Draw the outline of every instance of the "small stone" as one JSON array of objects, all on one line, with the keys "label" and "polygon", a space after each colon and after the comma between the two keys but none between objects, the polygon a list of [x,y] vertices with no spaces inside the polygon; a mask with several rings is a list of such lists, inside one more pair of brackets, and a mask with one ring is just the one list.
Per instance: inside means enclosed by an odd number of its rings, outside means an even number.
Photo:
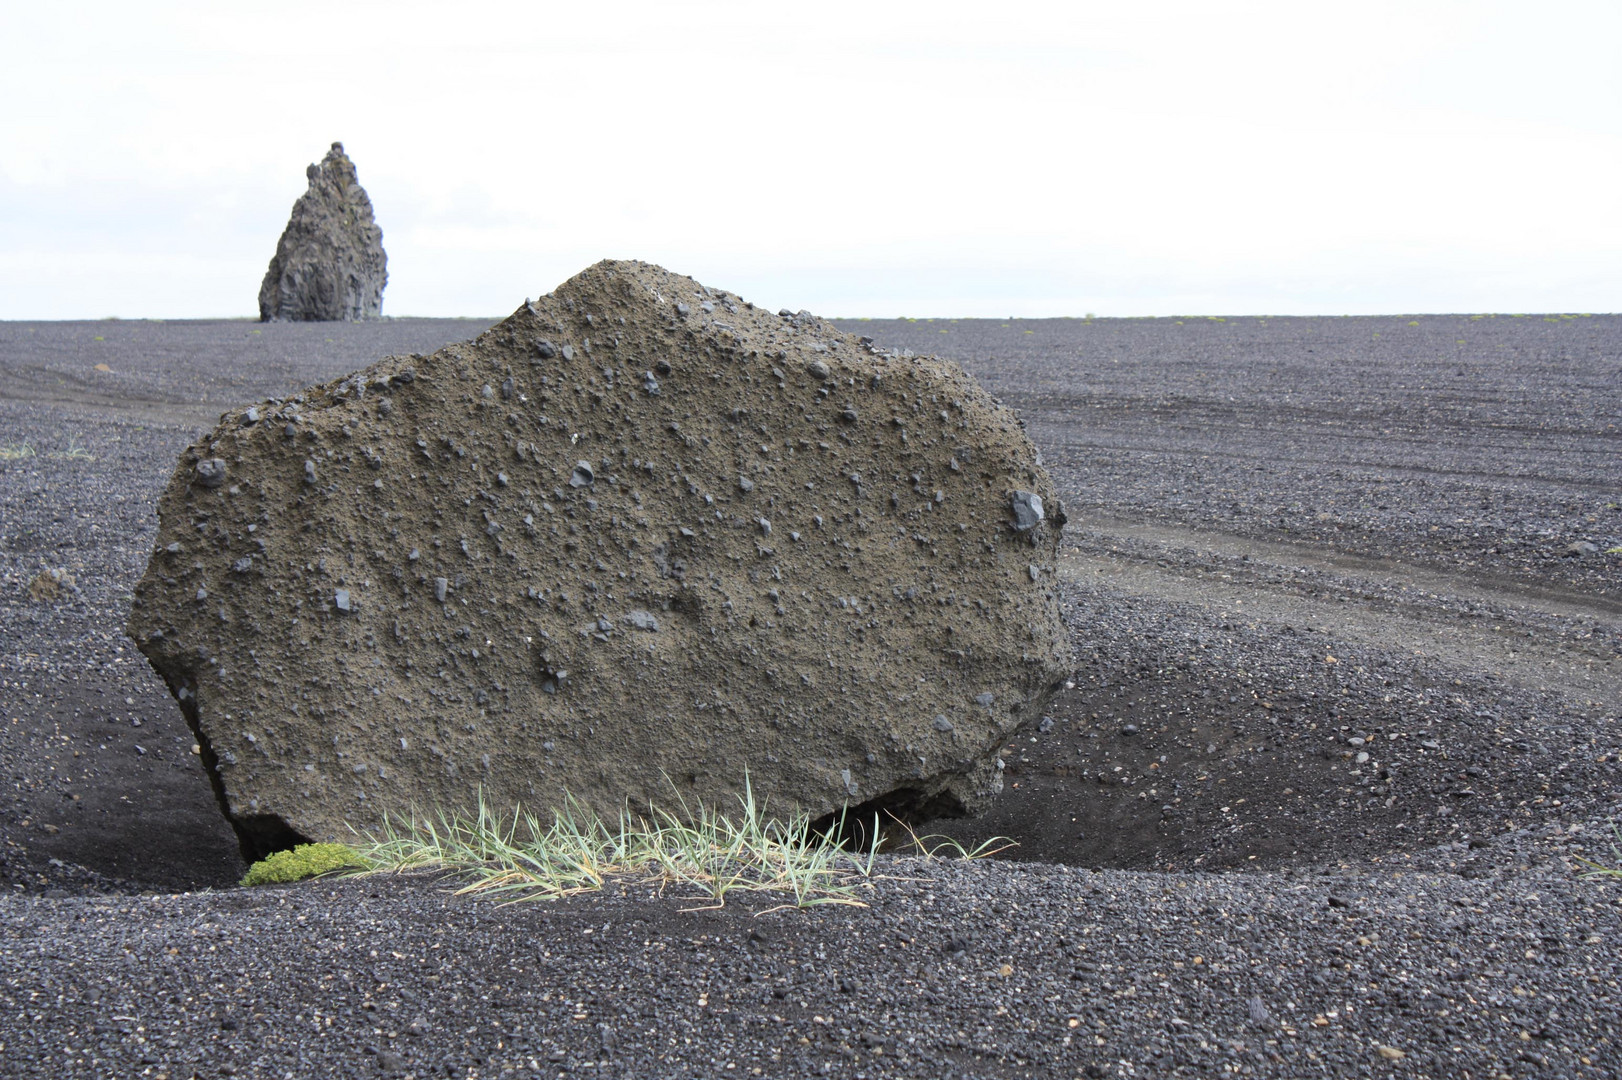
[{"label": "small stone", "polygon": [[418,549],[414,547],[410,551],[407,556],[408,560],[414,562],[420,560],[420,553]]},{"label": "small stone", "polygon": [[572,345],[565,344],[561,348],[560,352],[563,359],[567,361],[574,359],[575,351]]},{"label": "small stone", "polygon": [[655,633],[659,630],[658,618],[651,613],[644,610],[634,609],[625,616],[625,621],[634,628]]},{"label": "small stone", "polygon": [[438,602],[443,604],[447,601],[449,588],[449,583],[447,579],[443,577],[436,577],[434,580],[434,587],[435,597]]},{"label": "small stone", "polygon": [[59,568],[43,569],[30,583],[27,591],[31,600],[37,603],[51,602],[60,599],[64,591],[74,589],[74,579],[66,569]]},{"label": "small stone", "polygon": [[481,391],[481,396],[485,399],[493,399],[495,395],[495,391],[489,384],[485,384]]},{"label": "small stone", "polygon": [[678,302],[675,306],[677,314],[680,318],[685,319],[691,314],[691,308],[688,304]]},{"label": "small stone", "polygon": [[943,713],[935,717],[933,721],[933,725],[936,730],[942,732],[950,732],[954,730],[954,725]]},{"label": "small stone", "polygon": [[244,557],[235,561],[232,565],[231,569],[233,573],[240,574],[244,574],[250,572],[253,565],[253,561],[251,557]]},{"label": "small stone", "polygon": [[339,589],[335,591],[334,601],[334,605],[338,611],[345,613],[350,613],[354,610],[349,590],[345,589]]},{"label": "small stone", "polygon": [[813,360],[806,366],[806,370],[811,376],[819,381],[825,381],[831,376],[831,370],[827,364],[821,360]]},{"label": "small stone", "polygon": [[505,400],[510,400],[516,395],[516,385],[514,379],[509,376],[503,380],[500,389],[501,396]]},{"label": "small stone", "polygon": [[847,407],[840,413],[840,418],[847,423],[855,423],[859,419],[859,415],[856,409],[852,407]]},{"label": "small stone", "polygon": [[1595,554],[1599,549],[1596,544],[1586,541],[1577,541],[1567,546],[1565,554],[1569,557],[1580,557]]},{"label": "small stone", "polygon": [[1261,996],[1251,996],[1247,1003],[1247,1012],[1251,1022],[1259,1025],[1270,1023],[1272,1016]]},{"label": "small stone", "polygon": [[225,482],[227,470],[226,464],[222,459],[212,458],[198,462],[196,469],[197,482],[203,487],[212,489],[220,487]]},{"label": "small stone", "polygon": [[1401,1060],[1407,1056],[1405,1051],[1394,1047],[1383,1045],[1377,1046],[1377,1051],[1380,1057],[1386,1060],[1392,1061]]},{"label": "small stone", "polygon": [[1124,736],[1134,736],[1140,731],[1137,725],[1128,723],[1120,729],[1120,733]]},{"label": "small stone", "polygon": [[558,354],[558,349],[548,340],[543,339],[535,343],[535,349],[540,358],[545,359],[554,359]]},{"label": "small stone", "polygon": [[1038,581],[1040,577],[1040,568],[1034,564],[1030,564],[1028,567],[1028,572],[1031,580],[1034,582]]},{"label": "small stone", "polygon": [[755,486],[754,482],[746,476],[741,476],[738,481],[738,485],[741,490],[746,493],[754,491]]},{"label": "small stone", "polygon": [[570,477],[569,483],[571,487],[578,488],[590,486],[594,483],[595,477],[594,472],[590,463],[583,460],[576,463]]},{"label": "small stone", "polygon": [[859,787],[854,779],[851,770],[847,769],[841,770],[841,779],[848,794],[853,798],[859,796]]},{"label": "small stone", "polygon": [[767,519],[763,517],[756,520],[764,536],[770,536],[772,531],[772,523]]},{"label": "small stone", "polygon": [[314,485],[317,481],[317,473],[315,464],[313,460],[306,459],[304,463],[304,477],[307,484]]},{"label": "small stone", "polygon": [[1043,716],[1040,721],[1038,729],[1040,733],[1047,733],[1054,727],[1055,723],[1054,718],[1050,716]]},{"label": "small stone", "polygon": [[644,373],[642,389],[651,396],[655,396],[659,395],[661,389],[660,384],[651,371]]},{"label": "small stone", "polygon": [[990,692],[983,692],[975,697],[975,703],[981,707],[989,709],[993,704],[995,700],[995,695]]},{"label": "small stone", "polygon": [[498,472],[496,479],[499,486],[504,487],[508,487],[510,482],[509,478],[505,472]]},{"label": "small stone", "polygon": [[250,426],[259,422],[261,415],[256,407],[250,406],[244,413],[242,417],[242,422],[246,425]]}]

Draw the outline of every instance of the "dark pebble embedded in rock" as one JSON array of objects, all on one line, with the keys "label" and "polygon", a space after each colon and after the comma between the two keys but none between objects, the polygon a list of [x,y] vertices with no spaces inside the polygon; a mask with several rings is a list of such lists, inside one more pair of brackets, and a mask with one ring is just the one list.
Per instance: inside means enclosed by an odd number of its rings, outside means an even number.
[{"label": "dark pebble embedded in rock", "polygon": [[216,488],[222,485],[226,479],[227,471],[226,464],[221,458],[204,459],[197,463],[195,471],[199,485],[206,488]]},{"label": "dark pebble embedded in rock", "polygon": [[1038,494],[1022,490],[1012,493],[1010,503],[1014,518],[1014,527],[1016,531],[1025,532],[1034,528],[1043,521],[1045,514],[1042,497]]}]

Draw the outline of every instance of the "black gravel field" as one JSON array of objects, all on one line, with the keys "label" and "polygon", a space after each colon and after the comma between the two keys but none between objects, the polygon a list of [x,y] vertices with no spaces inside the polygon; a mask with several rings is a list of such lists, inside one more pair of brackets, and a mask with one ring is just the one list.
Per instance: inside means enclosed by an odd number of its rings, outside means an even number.
[{"label": "black gravel field", "polygon": [[[1622,316],[1530,316],[1254,319],[851,321],[842,325],[887,347],[954,357],[1022,416],[1066,497],[1065,595],[1078,669],[1043,726],[1007,746],[1008,790],[986,818],[927,826],[969,842],[1006,835],[1019,846],[975,864],[883,857],[863,907],[766,912],[770,899],[715,910],[634,884],[560,903],[496,907],[421,876],[236,889],[243,867],[177,709],[120,629],[155,534],[154,502],[180,450],[230,405],[287,393],[394,353],[424,351],[477,334],[489,320],[410,320],[312,325],[211,322],[0,323],[0,1033],[0,1076],[1158,1077],[1171,1076],[1613,1077],[1622,1073],[1622,879],[1579,876],[1581,857],[1621,862],[1609,820],[1622,810]],[[27,587],[45,567],[67,570],[75,584],[56,600],[31,599]]]}]

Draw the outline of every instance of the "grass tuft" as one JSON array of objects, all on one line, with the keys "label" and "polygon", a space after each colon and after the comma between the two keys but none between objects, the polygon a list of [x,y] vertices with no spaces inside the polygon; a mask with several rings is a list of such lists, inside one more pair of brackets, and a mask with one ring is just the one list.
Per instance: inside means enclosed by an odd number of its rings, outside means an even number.
[{"label": "grass tuft", "polygon": [[35,456],[35,451],[28,443],[15,443],[0,445],[0,461],[8,461],[19,460]]},{"label": "grass tuft", "polygon": [[1613,832],[1612,853],[1612,862],[1608,865],[1592,859],[1577,856],[1575,860],[1586,868],[1581,871],[1582,876],[1622,877],[1622,832],[1614,821],[1611,823]]},{"label": "grass tuft", "polygon": [[650,804],[646,816],[624,809],[608,821],[569,795],[547,824],[518,806],[507,816],[492,811],[481,792],[472,813],[415,815],[405,823],[386,818],[379,834],[362,834],[357,849],[374,871],[439,870],[467,879],[459,893],[486,895],[506,901],[553,900],[598,890],[611,879],[679,888],[705,908],[720,908],[734,893],[781,893],[786,901],[771,910],[832,904],[865,906],[857,895],[872,876],[880,841],[876,819],[866,848],[852,849],[839,842],[846,823],[843,816],[825,831],[813,831],[809,814],[771,818],[746,779],[734,813],[725,814],[700,802],[690,807],[678,796],[680,814]]}]

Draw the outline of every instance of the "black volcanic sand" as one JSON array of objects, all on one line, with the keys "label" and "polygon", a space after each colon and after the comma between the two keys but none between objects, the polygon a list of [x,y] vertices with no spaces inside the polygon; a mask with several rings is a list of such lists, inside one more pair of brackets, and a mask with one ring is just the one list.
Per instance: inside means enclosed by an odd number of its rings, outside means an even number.
[{"label": "black volcanic sand", "polygon": [[[0,323],[0,753],[8,782],[0,818],[0,1075],[429,1075],[802,1076],[1610,1076],[1618,1073],[1619,883],[1577,875],[1579,857],[1612,859],[1622,673],[1622,318],[1423,317],[1338,319],[853,321],[843,325],[888,347],[955,357],[1025,418],[1066,498],[1065,605],[1079,666],[1046,725],[1007,746],[1008,790],[985,818],[920,826],[970,843],[1005,835],[1020,845],[978,864],[883,859],[866,907],[758,914],[735,900],[716,913],[635,887],[558,904],[503,907],[457,898],[420,877],[238,891],[241,861],[171,700],[120,631],[156,529],[152,506],[181,448],[230,405],[291,392],[391,353],[426,351],[481,331],[488,322],[397,320],[360,324]],[[77,587],[58,602],[30,601],[26,587],[42,566],[67,569]]]}]

